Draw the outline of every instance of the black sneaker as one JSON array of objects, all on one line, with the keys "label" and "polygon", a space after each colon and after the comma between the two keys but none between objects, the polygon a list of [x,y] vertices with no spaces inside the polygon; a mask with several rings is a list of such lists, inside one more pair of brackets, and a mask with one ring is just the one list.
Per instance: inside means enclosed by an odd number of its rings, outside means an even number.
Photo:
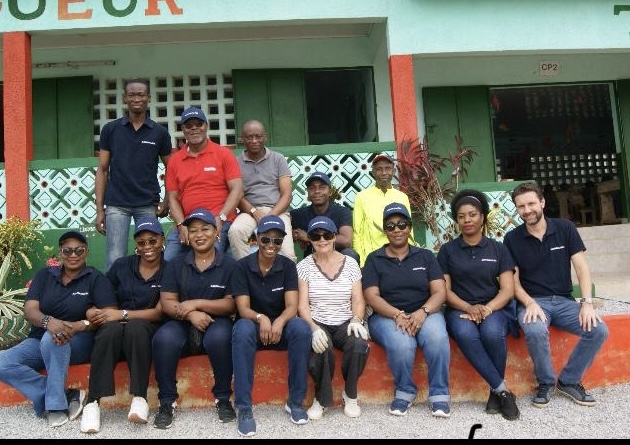
[{"label": "black sneaker", "polygon": [[547,384],[541,383],[538,387],[536,396],[532,399],[532,405],[539,408],[545,408],[549,403],[555,389],[555,385],[551,384]]},{"label": "black sneaker", "polygon": [[491,389],[490,394],[486,405],[485,412],[488,414],[497,414],[500,412],[501,404],[501,399],[498,394],[494,393]]},{"label": "black sneaker", "polygon": [[170,404],[161,404],[157,413],[154,421],[154,427],[161,429],[166,429],[171,428],[174,414],[174,407]]},{"label": "black sneaker", "polygon": [[514,394],[509,391],[502,391],[498,396],[500,399],[500,412],[503,418],[507,420],[516,420],[520,417],[520,413],[518,408],[516,404],[516,398]]},{"label": "black sneaker", "polygon": [[227,423],[232,421],[236,418],[236,414],[234,409],[229,399],[225,399],[221,400],[215,400],[215,405],[218,413],[219,419],[222,423]]},{"label": "black sneaker", "polygon": [[587,394],[585,389],[581,383],[575,384],[565,384],[558,380],[557,384],[557,388],[559,393],[568,397],[576,403],[580,405],[587,406],[592,406],[596,405],[596,400],[589,394]]}]

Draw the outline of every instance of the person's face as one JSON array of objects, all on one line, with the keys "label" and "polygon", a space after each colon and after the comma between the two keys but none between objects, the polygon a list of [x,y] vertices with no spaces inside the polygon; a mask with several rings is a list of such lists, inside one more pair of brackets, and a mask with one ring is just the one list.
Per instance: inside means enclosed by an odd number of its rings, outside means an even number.
[{"label": "person's face", "polygon": [[390,162],[386,160],[380,160],[372,166],[372,174],[376,180],[377,186],[383,185],[390,186],[394,173],[394,165]]},{"label": "person's face", "polygon": [[331,252],[334,250],[335,234],[325,230],[316,230],[308,234],[308,237],[313,247],[316,252]]},{"label": "person's face", "polygon": [[522,220],[528,225],[534,225],[543,219],[544,199],[540,200],[535,192],[531,190],[531,192],[522,193],[514,198],[514,202],[518,213]]},{"label": "person's face", "polygon": [[147,85],[140,83],[131,83],[127,85],[123,99],[124,103],[127,105],[128,109],[131,113],[145,113],[147,109],[150,98]]},{"label": "person's face", "polygon": [[252,154],[257,154],[261,152],[264,148],[265,143],[267,138],[264,128],[261,123],[250,123],[245,125],[242,131],[241,140],[247,151]]},{"label": "person's face", "polygon": [[207,139],[207,135],[208,125],[206,121],[194,118],[193,118],[188,120],[182,124],[182,131],[185,138],[188,143],[193,145],[197,145],[202,143]]},{"label": "person's face", "polygon": [[383,228],[390,244],[394,247],[400,247],[408,244],[408,242],[412,228],[410,221],[401,215],[392,215],[386,220]]},{"label": "person's face", "polygon": [[325,203],[329,201],[331,196],[331,187],[325,183],[319,180],[315,179],[307,186],[307,197],[309,201],[316,205],[320,205]]},{"label": "person's face", "polygon": [[63,262],[64,267],[68,270],[78,270],[85,266],[88,252],[87,246],[79,240],[73,238],[69,238],[59,247],[59,254]]},{"label": "person's face", "polygon": [[216,239],[217,231],[215,226],[209,223],[207,223],[201,220],[195,219],[188,226],[188,243],[195,252],[206,252],[214,248],[214,244]]},{"label": "person's face", "polygon": [[470,236],[476,235],[482,231],[484,218],[482,213],[474,206],[470,204],[465,204],[460,206],[457,212],[457,223],[462,234]]},{"label": "person's face", "polygon": [[272,229],[257,235],[257,243],[259,247],[258,252],[265,257],[269,259],[273,259],[281,249],[283,240],[285,235],[281,231],[274,229]]},{"label": "person's face", "polygon": [[148,231],[142,231],[136,235],[135,240],[137,254],[145,261],[150,262],[156,261],[157,259],[161,258],[161,254],[164,246],[164,236]]}]

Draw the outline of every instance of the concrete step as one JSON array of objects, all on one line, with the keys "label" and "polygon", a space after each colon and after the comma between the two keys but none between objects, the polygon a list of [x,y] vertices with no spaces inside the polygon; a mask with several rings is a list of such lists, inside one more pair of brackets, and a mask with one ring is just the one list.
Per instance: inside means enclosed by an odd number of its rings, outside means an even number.
[{"label": "concrete step", "polygon": [[600,273],[592,273],[592,280],[595,286],[595,295],[599,297],[622,301],[630,302],[630,274],[624,273]]},{"label": "concrete step", "polygon": [[[630,232],[630,224],[618,224],[611,225],[577,228],[587,248],[586,257],[588,263],[592,274],[597,275],[601,275],[599,285],[605,285],[608,281],[605,275],[612,274],[616,274],[630,276]],[[618,288],[613,286],[610,290],[616,294],[620,292]]]}]

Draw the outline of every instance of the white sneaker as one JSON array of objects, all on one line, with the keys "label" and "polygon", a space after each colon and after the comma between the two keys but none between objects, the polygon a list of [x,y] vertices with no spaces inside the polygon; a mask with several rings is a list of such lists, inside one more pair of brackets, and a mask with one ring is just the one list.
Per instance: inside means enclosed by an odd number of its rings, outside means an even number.
[{"label": "white sneaker", "polygon": [[142,397],[133,397],[130,409],[128,416],[128,420],[133,423],[147,423],[148,419],[149,411],[149,407],[147,401]]},{"label": "white sneaker", "polygon": [[80,428],[81,432],[86,433],[96,433],[100,431],[100,408],[97,401],[95,401],[85,405],[83,409],[81,420]]},{"label": "white sneaker", "polygon": [[358,406],[357,399],[352,399],[348,397],[344,390],[342,393],[342,397],[344,405],[344,414],[351,418],[355,418],[361,416],[361,408]]},{"label": "white sneaker", "polygon": [[307,410],[307,414],[310,420],[317,420],[322,418],[325,410],[326,410],[326,408],[321,406],[321,405],[317,399],[315,398],[311,407]]}]

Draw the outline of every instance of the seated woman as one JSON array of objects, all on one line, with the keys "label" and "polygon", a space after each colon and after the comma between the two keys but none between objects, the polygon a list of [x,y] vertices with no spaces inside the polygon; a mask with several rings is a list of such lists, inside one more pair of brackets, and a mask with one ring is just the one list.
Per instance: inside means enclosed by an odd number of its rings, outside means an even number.
[{"label": "seated woman", "polygon": [[116,307],[116,299],[110,281],[98,270],[86,265],[88,246],[84,235],[75,231],[67,231],[59,237],[59,248],[60,266],[48,266],[39,270],[31,282],[24,304],[25,318],[32,324],[28,337],[16,345],[0,353],[0,381],[15,388],[32,402],[36,416],[43,416],[47,410],[50,427],[57,427],[77,418],[81,413],[85,392],[77,390],[65,391],[69,365],[89,362],[92,350],[94,334],[92,326],[86,317],[86,311],[93,306],[99,308]]},{"label": "seated woman", "polygon": [[389,411],[392,415],[405,416],[417,395],[417,386],[413,379],[413,372],[417,347],[421,348],[428,366],[429,386],[428,397],[433,417],[450,417],[449,367],[450,363],[450,345],[442,309],[446,299],[446,288],[443,274],[435,257],[431,251],[409,244],[412,227],[411,217],[405,205],[393,202],[383,209],[383,227],[389,243],[369,254],[364,265],[362,282],[366,303],[371,306],[374,312],[368,319],[369,331],[372,339],[385,349],[389,367],[394,377],[395,393]]},{"label": "seated woman", "polygon": [[318,216],[310,220],[307,229],[307,235],[315,251],[298,263],[299,306],[298,311],[299,316],[309,323],[313,332],[312,347],[309,364],[309,372],[315,383],[315,398],[312,405],[307,412],[309,419],[318,419],[322,417],[326,407],[333,406],[332,382],[335,366],[334,347],[343,351],[341,371],[345,382],[342,398],[344,405],[344,413],[349,417],[359,417],[362,412],[357,402],[357,392],[358,380],[364,370],[369,353],[368,332],[364,326],[365,304],[361,284],[361,270],[356,260],[336,250],[335,245],[337,227],[329,217]]},{"label": "seated woman", "polygon": [[134,236],[136,245],[135,254],[117,259],[106,273],[113,285],[118,304],[116,308],[99,309],[93,308],[88,310],[88,319],[99,327],[95,337],[90,369],[88,398],[81,420],[81,431],[85,433],[96,433],[100,431],[100,398],[115,395],[114,373],[117,363],[121,360],[126,360],[130,376],[129,393],[133,395],[128,420],[135,423],[147,423],[149,411],[147,400],[150,370],[152,364],[151,345],[152,337],[159,326],[163,316],[160,303],[160,283],[165,262],[163,258],[164,242],[164,235],[162,227],[156,217],[143,217],[136,221]]},{"label": "seated woman", "polygon": [[517,420],[520,415],[514,394],[508,390],[505,380],[505,373],[507,357],[507,335],[510,330],[518,337],[513,279],[515,264],[506,246],[484,235],[490,207],[484,194],[476,190],[467,189],[459,192],[451,201],[451,213],[461,232],[459,237],[442,245],[437,257],[445,275],[447,291],[447,308],[445,314],[448,330],[465,356],[490,387],[490,393],[485,411],[489,414],[501,413],[506,420]]}]

